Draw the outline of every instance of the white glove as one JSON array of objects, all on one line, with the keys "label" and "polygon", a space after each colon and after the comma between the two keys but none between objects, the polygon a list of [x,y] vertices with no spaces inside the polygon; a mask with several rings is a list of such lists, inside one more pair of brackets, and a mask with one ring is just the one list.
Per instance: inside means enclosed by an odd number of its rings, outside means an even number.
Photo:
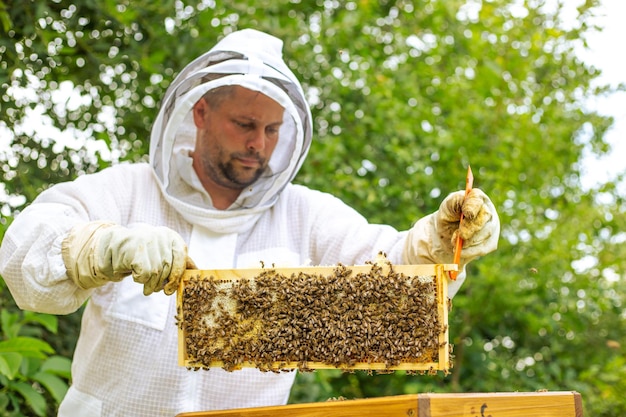
[{"label": "white glove", "polygon": [[[146,225],[139,225],[129,228],[109,223],[99,222],[90,222],[73,228],[62,243],[62,253],[68,276],[80,287],[84,289],[99,287],[110,281],[116,282],[131,274],[135,281],[144,285],[144,294],[148,295],[163,289],[166,295],[170,295],[174,293],[188,264],[186,244],[180,235],[169,228]],[[189,266],[193,267],[193,263],[189,261]]]},{"label": "white glove", "polygon": [[[459,270],[463,272],[465,265],[475,258],[485,255],[497,249],[500,230],[499,218],[494,205],[489,198],[482,190],[475,188],[465,198],[465,191],[458,191],[447,196],[442,202],[437,211],[417,221],[408,234],[403,253],[404,262],[410,264],[436,263],[441,264],[453,262],[455,245],[457,236],[460,232],[463,242]],[[459,229],[461,211],[464,215],[463,226]],[[459,278],[458,287],[462,282],[464,276]]]},{"label": "white glove", "polygon": [[[495,208],[488,196],[481,190],[477,188],[471,190],[465,198],[465,191],[458,191],[447,196],[441,204],[436,216],[437,230],[442,244],[447,251],[453,253],[459,233],[463,243],[462,257],[466,263],[477,257],[485,255],[495,250],[498,242],[500,227],[499,219]],[[458,228],[462,211],[464,218],[460,228]]]}]

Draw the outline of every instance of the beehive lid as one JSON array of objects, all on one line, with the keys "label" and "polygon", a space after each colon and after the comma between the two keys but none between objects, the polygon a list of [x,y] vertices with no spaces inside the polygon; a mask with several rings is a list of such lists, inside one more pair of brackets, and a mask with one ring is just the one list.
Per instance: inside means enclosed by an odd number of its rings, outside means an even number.
[{"label": "beehive lid", "polygon": [[451,366],[448,338],[448,311],[447,280],[443,272],[458,269],[455,264],[395,265],[378,260],[375,264],[352,266],[210,270],[188,270],[183,276],[177,296],[179,339],[179,365],[194,369],[218,367],[231,371],[245,367],[253,367],[266,371],[331,369],[387,371],[402,370],[436,373],[440,371],[447,372]]}]

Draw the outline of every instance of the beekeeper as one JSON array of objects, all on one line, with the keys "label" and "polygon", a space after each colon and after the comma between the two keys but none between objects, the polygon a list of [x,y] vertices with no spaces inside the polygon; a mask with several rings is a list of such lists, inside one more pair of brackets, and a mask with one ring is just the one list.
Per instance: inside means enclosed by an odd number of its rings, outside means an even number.
[{"label": "beekeeper", "polygon": [[[369,224],[363,217],[335,197],[291,183],[308,153],[312,136],[311,113],[300,84],[282,59],[282,41],[260,31],[245,29],[226,36],[216,46],[184,68],[167,90],[152,131],[149,163],[122,164],[48,188],[16,218],[5,235],[0,251],[0,271],[20,309],[64,315],[78,310],[87,301],[72,367],[72,384],[59,409],[59,416],[172,416],[181,412],[285,404],[296,373],[264,373],[252,368],[228,373],[220,369],[194,372],[178,366],[175,297],[170,297],[190,259],[202,269],[259,267],[259,262],[284,266],[362,264],[383,250],[391,262],[399,264],[450,263],[461,210],[465,214],[463,264],[496,249],[500,225],[494,205],[483,192],[475,188],[463,202],[464,191],[449,194],[438,211],[417,221],[411,230],[400,232],[389,226]],[[466,276],[462,272],[449,288],[453,296]]]}]

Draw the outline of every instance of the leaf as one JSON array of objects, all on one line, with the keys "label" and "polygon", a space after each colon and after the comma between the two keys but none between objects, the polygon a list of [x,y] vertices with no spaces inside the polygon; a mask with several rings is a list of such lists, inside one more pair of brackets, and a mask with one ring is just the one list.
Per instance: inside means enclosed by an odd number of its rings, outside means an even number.
[{"label": "leaf", "polygon": [[39,382],[51,395],[57,403],[60,403],[64,397],[68,389],[68,385],[67,382],[57,376],[47,372],[38,372],[31,378],[35,381]]},{"label": "leaf", "polygon": [[38,358],[44,359],[48,354],[54,353],[54,349],[46,342],[30,337],[18,337],[0,342],[0,353],[5,352],[15,352],[19,353],[25,357]]},{"label": "leaf", "polygon": [[8,408],[10,401],[9,396],[3,393],[0,393],[0,410],[5,410]]},{"label": "leaf", "polygon": [[22,362],[20,369],[20,373],[26,378],[30,378],[36,373],[40,370],[43,360],[40,358],[30,357],[26,357]]},{"label": "leaf", "polygon": [[71,378],[71,359],[61,356],[55,356],[48,357],[41,367],[41,371],[43,371],[60,376],[67,379]]},{"label": "leaf", "polygon": [[42,325],[49,331],[55,334],[57,333],[58,324],[58,320],[56,316],[48,314],[37,313],[26,311],[24,315],[23,323],[37,323]]},{"label": "leaf", "polygon": [[42,417],[46,415],[47,406],[46,401],[44,396],[38,392],[30,385],[26,383],[22,382],[14,382],[16,383],[11,383],[10,388],[16,391],[25,399],[26,403],[33,411],[36,415]]},{"label": "leaf", "polygon": [[2,24],[2,28],[5,33],[7,33],[12,27],[12,22],[9,15],[4,10],[0,10],[0,23]]},{"label": "leaf", "polygon": [[22,362],[22,355],[16,352],[2,352],[0,355],[0,374],[4,375],[11,380],[15,377],[17,373]]},{"label": "leaf", "polygon": [[9,312],[9,310],[2,310],[0,314],[0,327],[2,328],[2,332],[8,340],[9,339],[16,337],[21,327],[18,322],[19,320],[19,314]]}]

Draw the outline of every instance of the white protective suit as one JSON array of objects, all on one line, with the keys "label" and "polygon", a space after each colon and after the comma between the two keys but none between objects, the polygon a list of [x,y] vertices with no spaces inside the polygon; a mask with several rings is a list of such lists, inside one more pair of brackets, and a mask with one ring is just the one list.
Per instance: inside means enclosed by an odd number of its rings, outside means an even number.
[{"label": "white protective suit", "polygon": [[[393,263],[404,263],[402,255],[407,234],[387,226],[369,224],[361,215],[332,196],[291,184],[309,149],[312,133],[311,115],[299,82],[282,60],[282,41],[251,29],[230,34],[208,52],[187,66],[169,87],[151,134],[150,164],[121,164],[48,189],[18,216],[6,234],[0,250],[0,271],[21,309],[64,315],[78,310],[88,299],[72,367],[73,382],[59,410],[59,416],[173,416],[181,412],[285,404],[296,372],[275,374],[249,369],[231,372],[221,370],[191,371],[177,365],[177,335],[175,297],[167,297],[161,292],[145,297],[141,286],[129,278],[85,291],[68,278],[61,254],[61,243],[73,226],[92,221],[106,221],[129,227],[139,223],[166,226],[178,232],[188,244],[189,255],[200,269],[260,267],[260,261],[279,266],[362,264],[383,250]],[[226,84],[241,85],[269,96],[286,108],[277,146],[265,175],[251,187],[227,210],[215,210],[192,167],[189,151],[194,147],[195,127],[190,117],[192,106],[207,90]]]}]

